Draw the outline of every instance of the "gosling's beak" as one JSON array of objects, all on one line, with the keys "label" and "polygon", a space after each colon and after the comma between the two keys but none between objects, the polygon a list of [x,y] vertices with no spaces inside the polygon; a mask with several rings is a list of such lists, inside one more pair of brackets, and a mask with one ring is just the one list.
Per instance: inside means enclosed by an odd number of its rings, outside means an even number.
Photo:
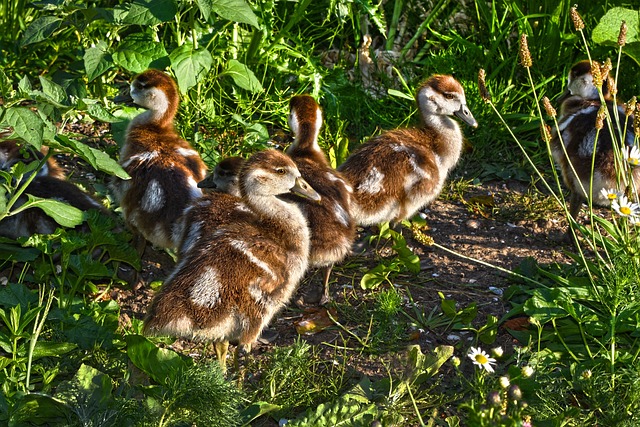
[{"label": "gosling's beak", "polygon": [[121,89],[120,93],[115,97],[113,99],[114,103],[120,104],[124,104],[130,106],[135,106],[134,100],[131,96],[130,92],[130,88],[131,87],[127,86],[125,88]]},{"label": "gosling's beak", "polygon": [[464,103],[457,112],[453,113],[459,118],[469,125],[475,128],[479,125],[468,108]]},{"label": "gosling's beak", "polygon": [[213,174],[211,174],[204,178],[202,181],[198,182],[197,187],[200,188],[217,188],[217,186],[214,181],[213,178]]},{"label": "gosling's beak", "polygon": [[321,196],[301,177],[298,177],[295,182],[295,185],[289,191],[293,193],[305,198],[318,202],[321,200]]}]

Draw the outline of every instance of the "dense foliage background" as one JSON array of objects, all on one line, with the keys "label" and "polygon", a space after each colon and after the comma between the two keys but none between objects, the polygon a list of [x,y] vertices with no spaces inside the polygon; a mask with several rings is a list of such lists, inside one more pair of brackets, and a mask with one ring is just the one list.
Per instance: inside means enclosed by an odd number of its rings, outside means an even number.
[{"label": "dense foliage background", "polygon": [[[94,189],[110,204],[104,181],[124,173],[115,162],[126,124],[139,110],[115,104],[113,99],[135,74],[151,67],[168,70],[177,81],[183,99],[176,126],[211,166],[224,156],[250,153],[274,145],[284,145],[289,98],[295,93],[312,93],[322,105],[325,117],[321,143],[337,166],[357,144],[382,130],[415,123],[414,88],[432,73],[454,74],[464,86],[469,106],[480,125],[476,130],[465,130],[470,145],[453,178],[479,183],[494,179],[514,179],[531,183],[554,174],[541,136],[537,100],[545,96],[553,100],[563,91],[568,69],[579,59],[618,59],[617,36],[622,18],[630,27],[618,70],[618,99],[625,101],[640,93],[640,42],[636,1],[587,1],[577,7],[585,23],[585,32],[576,31],[569,12],[573,1],[332,0],[137,0],[133,1],[3,0],[0,5],[0,126],[32,146],[46,145],[77,160],[98,175]],[[537,294],[523,284],[513,309],[534,317],[540,329],[521,338],[531,352],[519,359],[538,364],[537,385],[512,365],[511,380],[529,393],[529,407],[517,406],[518,396],[503,399],[512,403],[497,422],[483,404],[495,383],[479,374],[472,383],[457,382],[453,394],[435,400],[424,397],[436,386],[430,381],[452,354],[444,347],[427,356],[412,348],[410,358],[414,370],[390,382],[353,383],[343,370],[320,363],[305,342],[274,352],[262,383],[247,386],[224,378],[214,365],[198,364],[139,335],[140,321],[125,328],[118,325],[118,304],[101,298],[112,286],[128,286],[116,273],[122,263],[139,269],[138,258],[117,218],[89,217],[90,234],[62,229],[50,236],[36,236],[16,242],[0,239],[0,264],[5,282],[0,289],[0,420],[11,425],[243,425],[267,413],[294,418],[289,425],[369,425],[373,419],[388,425],[522,425],[530,415],[541,425],[634,425],[638,420],[638,310],[635,306],[613,307],[575,289],[584,284],[584,262],[541,273],[536,267],[520,272],[545,285]],[[21,167],[0,173],[0,219],[8,215],[28,170]],[[85,219],[81,213],[42,201],[31,201],[54,215],[60,224],[71,225]],[[636,268],[628,267],[614,289],[635,301]],[[478,70],[486,70],[488,88],[499,116],[482,101],[476,86]],[[519,35],[526,33],[534,66],[526,70],[519,62]],[[313,391],[296,388],[297,398],[273,390],[304,377],[303,386],[319,384]],[[578,334],[596,336],[597,350],[585,338],[579,351],[561,339]],[[393,294],[380,292],[380,307],[394,307]],[[401,261],[403,238],[390,231],[384,236],[394,238]],[[438,404],[457,413],[443,420],[438,415]],[[587,372],[603,374],[587,384],[577,381]],[[636,266],[635,245],[627,254],[625,266]],[[375,319],[384,322],[401,313],[392,309]],[[547,307],[544,316],[531,307]],[[560,321],[568,312],[574,323]],[[465,317],[454,311],[452,320]]]}]

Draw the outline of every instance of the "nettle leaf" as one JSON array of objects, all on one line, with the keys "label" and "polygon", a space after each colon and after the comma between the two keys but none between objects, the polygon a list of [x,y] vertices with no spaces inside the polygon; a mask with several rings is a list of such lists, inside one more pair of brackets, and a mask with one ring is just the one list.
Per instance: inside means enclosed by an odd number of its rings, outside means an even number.
[{"label": "nettle leaf", "polygon": [[211,9],[217,14],[223,18],[233,21],[248,24],[258,28],[259,26],[257,17],[252,10],[248,3],[244,0],[211,0]]},{"label": "nettle leaf", "polygon": [[6,110],[3,123],[13,128],[15,136],[26,141],[38,149],[40,149],[43,140],[44,126],[43,120],[35,113],[28,108],[20,107],[14,107]]},{"label": "nettle leaf", "polygon": [[140,73],[149,68],[163,69],[169,65],[169,59],[163,44],[153,40],[147,35],[134,33],[128,36],[124,40],[118,47],[117,51],[113,55],[113,59],[116,64],[131,72]]},{"label": "nettle leaf", "polygon": [[603,16],[598,24],[594,29],[592,35],[593,41],[598,44],[604,44],[617,45],[618,38],[622,21],[626,21],[627,27],[626,43],[640,42],[640,27],[639,14],[637,10],[630,9],[619,7],[614,7]]},{"label": "nettle leaf", "polygon": [[44,16],[34,20],[25,30],[20,45],[22,47],[45,40],[59,28],[62,22],[62,19],[52,16]]},{"label": "nettle leaf", "polygon": [[124,18],[123,22],[127,24],[132,24],[144,26],[158,25],[159,24],[165,22],[173,21],[178,11],[176,3],[174,0],[136,0],[131,3],[128,14]]},{"label": "nettle leaf", "polygon": [[622,21],[626,21],[627,27],[626,44],[622,51],[633,59],[640,66],[640,18],[637,10],[630,9],[619,7],[614,7],[607,12],[601,19],[597,26],[594,28],[592,36],[595,43],[605,45],[616,46]]},{"label": "nettle leaf", "polygon": [[172,51],[170,55],[171,67],[176,76],[181,93],[185,94],[189,88],[194,86],[205,77],[211,68],[213,61],[211,54],[207,49],[194,49],[193,44],[185,44]]},{"label": "nettle leaf", "polygon": [[231,76],[236,85],[253,93],[261,92],[263,88],[260,82],[252,71],[245,65],[236,60],[231,59],[227,65],[227,68],[223,74],[227,74]]},{"label": "nettle leaf", "polygon": [[57,200],[38,198],[28,194],[27,196],[29,201],[24,204],[27,205],[31,208],[36,207],[42,210],[59,224],[65,227],[74,227],[82,223],[84,219],[84,214],[82,210]]},{"label": "nettle leaf", "polygon": [[126,336],[127,350],[127,354],[134,365],[160,384],[165,385],[175,379],[190,367],[193,363],[191,359],[185,357],[174,351],[157,347],[150,341],[146,338],[140,335],[131,334]]},{"label": "nettle leaf", "polygon": [[108,51],[108,47],[105,41],[99,41],[96,46],[86,49],[83,58],[86,73],[89,83],[113,67],[113,57]]},{"label": "nettle leaf", "polygon": [[88,146],[78,141],[72,139],[64,135],[57,135],[55,138],[55,142],[59,143],[61,147],[66,147],[89,163],[96,169],[116,176],[122,179],[129,179],[129,176],[116,161],[110,158],[108,154]]}]

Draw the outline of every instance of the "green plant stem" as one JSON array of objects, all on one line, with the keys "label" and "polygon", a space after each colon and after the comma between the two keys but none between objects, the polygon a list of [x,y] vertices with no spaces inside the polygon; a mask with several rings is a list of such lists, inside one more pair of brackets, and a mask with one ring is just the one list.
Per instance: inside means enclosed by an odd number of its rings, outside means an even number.
[{"label": "green plant stem", "polygon": [[415,399],[411,390],[411,384],[407,384],[407,390],[409,394],[413,407],[420,423],[420,427],[426,427],[426,426],[422,418],[419,410],[416,403]]},{"label": "green plant stem", "polygon": [[434,242],[432,245],[433,246],[463,259],[477,263],[494,269],[507,274],[507,275],[519,278],[537,286],[545,288],[550,288],[542,283],[536,280],[530,278],[526,276],[520,274],[481,260],[471,257],[467,256],[448,248]]},{"label": "green plant stem", "polygon": [[[39,312],[36,316],[32,335],[30,339],[28,355],[26,377],[25,386],[27,390],[29,390],[30,384],[30,379],[33,355],[39,336],[41,333],[48,315],[53,299],[54,292],[52,288],[49,290],[47,300],[43,311]],[[44,299],[44,294],[45,292],[43,288],[46,285],[40,285],[39,290],[39,298],[38,305],[42,306]]]},{"label": "green plant stem", "polygon": [[386,40],[385,49],[389,51],[393,50],[396,34],[398,24],[404,3],[403,4],[403,0],[395,0],[392,18]]},{"label": "green plant stem", "polygon": [[568,346],[562,337],[561,333],[558,331],[555,318],[552,318],[551,320],[554,331],[556,335],[565,349],[568,353],[576,362],[580,362],[579,358],[578,358]]}]

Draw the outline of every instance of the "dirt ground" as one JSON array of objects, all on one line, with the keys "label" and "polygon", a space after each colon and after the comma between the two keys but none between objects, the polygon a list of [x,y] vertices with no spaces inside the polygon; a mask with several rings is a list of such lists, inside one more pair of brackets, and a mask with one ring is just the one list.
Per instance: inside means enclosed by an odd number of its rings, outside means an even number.
[{"label": "dirt ground", "polygon": [[[569,262],[561,250],[570,249],[563,239],[564,221],[549,219],[506,221],[499,219],[500,215],[479,211],[467,201],[476,199],[486,201],[490,197],[490,211],[499,211],[503,202],[527,191],[527,186],[518,182],[494,182],[473,187],[464,193],[462,201],[442,197],[423,210],[428,226],[427,234],[448,251],[432,246],[425,246],[413,239],[410,230],[402,229],[408,245],[420,257],[422,270],[417,276],[401,275],[398,282],[409,287],[414,303],[428,313],[440,305],[439,291],[447,298],[455,300],[461,309],[474,301],[478,307],[477,322],[481,323],[490,314],[500,318],[511,308],[503,301],[502,294],[511,283],[505,272],[481,263],[488,263],[511,272],[526,258],[532,257],[541,263]],[[356,247],[360,251],[333,269],[331,285],[332,304],[352,304],[371,292],[360,289],[359,282],[363,273],[377,264],[380,258],[391,250],[383,244],[374,250],[364,238],[377,229],[362,229]],[[258,344],[253,353],[258,356],[269,351],[270,347],[289,345],[299,336],[295,324],[309,316],[308,311],[317,306],[321,290],[321,273],[311,270],[300,285],[294,301],[274,318],[269,328],[278,335],[271,343]],[[154,292],[149,285],[152,281],[161,281],[171,272],[174,262],[166,253],[147,247],[143,259],[142,282],[134,289],[117,289],[111,296],[121,304],[122,321],[125,325],[132,318],[143,318],[148,304]],[[469,346],[459,341],[472,338],[459,333],[436,333],[428,331],[414,336],[415,340],[406,344],[420,344],[426,352],[441,344],[458,345],[463,348]],[[331,343],[337,341],[341,331],[334,326],[320,332],[302,336],[312,344]],[[197,357],[209,357],[202,345],[178,339],[171,347]],[[501,328],[496,345],[502,345],[508,353],[516,342]],[[380,366],[373,366],[360,360],[361,374],[377,376],[381,373]],[[344,319],[346,327],[357,327],[348,323],[348,319]]]}]

